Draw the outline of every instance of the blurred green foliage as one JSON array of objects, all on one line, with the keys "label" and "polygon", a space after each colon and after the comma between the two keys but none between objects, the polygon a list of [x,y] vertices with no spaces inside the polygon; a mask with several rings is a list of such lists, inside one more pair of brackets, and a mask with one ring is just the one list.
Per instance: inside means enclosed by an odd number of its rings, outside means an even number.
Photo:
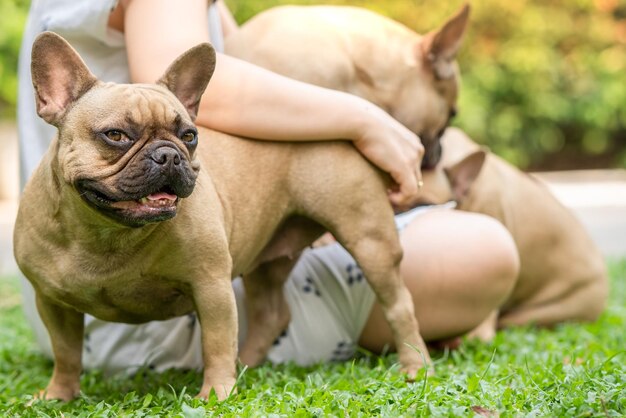
[{"label": "blurred green foliage", "polygon": [[25,22],[29,0],[2,0],[0,3],[0,117],[12,116],[15,111],[15,106],[17,95],[17,76],[16,71],[22,32]]},{"label": "blurred green foliage", "polygon": [[[459,57],[463,79],[459,116],[454,124],[460,126],[478,141],[487,145],[495,152],[521,167],[562,169],[562,168],[626,167],[626,2],[621,0],[477,0],[472,2],[471,24]],[[0,115],[11,115],[15,104],[16,77],[15,72],[20,35],[28,0],[1,0],[0,8]],[[399,21],[420,33],[436,28],[461,6],[461,2],[435,2],[423,0],[323,0],[327,4],[347,4],[369,8]],[[260,11],[281,4],[317,4],[322,0],[226,0],[238,21],[242,23]]]}]

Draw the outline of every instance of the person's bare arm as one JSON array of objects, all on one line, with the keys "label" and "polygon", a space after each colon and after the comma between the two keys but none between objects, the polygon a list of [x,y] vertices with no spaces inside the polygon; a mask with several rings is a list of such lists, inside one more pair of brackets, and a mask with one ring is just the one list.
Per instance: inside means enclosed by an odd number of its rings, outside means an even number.
[{"label": "person's bare arm", "polygon": [[[378,107],[358,97],[292,80],[234,58],[218,54],[217,67],[201,102],[197,123],[219,131],[257,139],[298,141],[344,139],[351,140],[366,157],[381,169],[389,173],[401,187],[391,195],[392,203],[399,205],[406,203],[417,194],[420,159],[423,154],[423,147],[416,136]],[[209,40],[206,17],[207,0],[127,0],[122,4],[125,10],[124,27],[132,82],[155,82],[174,59],[190,47]]]}]

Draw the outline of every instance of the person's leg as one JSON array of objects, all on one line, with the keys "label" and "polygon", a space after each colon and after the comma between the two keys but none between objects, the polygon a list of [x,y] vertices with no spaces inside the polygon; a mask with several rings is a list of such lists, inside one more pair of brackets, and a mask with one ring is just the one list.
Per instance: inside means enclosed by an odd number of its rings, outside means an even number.
[{"label": "person's leg", "polygon": [[[451,210],[434,210],[417,217],[401,232],[401,241],[404,253],[401,269],[402,276],[412,294],[421,334],[426,341],[432,341],[452,338],[467,333],[482,324],[507,298],[513,287],[519,271],[519,257],[514,243],[509,233],[498,221],[483,215]],[[359,344],[370,351],[379,352],[386,346],[393,348],[393,339],[379,306],[375,304],[361,335]]]}]

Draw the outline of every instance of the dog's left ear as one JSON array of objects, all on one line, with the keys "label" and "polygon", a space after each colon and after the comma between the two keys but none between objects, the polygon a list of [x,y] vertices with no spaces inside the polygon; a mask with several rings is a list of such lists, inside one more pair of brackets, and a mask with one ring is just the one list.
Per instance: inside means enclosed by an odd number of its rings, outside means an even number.
[{"label": "dog's left ear", "polygon": [[214,49],[209,43],[202,43],[190,49],[184,53],[172,63],[157,83],[163,85],[171,91],[181,102],[187,110],[193,121],[196,118],[201,97],[205,90],[214,72],[216,63],[216,54]]},{"label": "dog's left ear", "polygon": [[449,180],[455,201],[459,203],[463,201],[468,195],[472,185],[480,173],[488,153],[485,150],[481,149],[472,153],[460,161],[450,167],[444,168],[444,171]]},{"label": "dog's left ear", "polygon": [[463,37],[469,18],[470,6],[466,3],[457,14],[450,18],[440,29],[430,32],[423,37],[421,45],[424,62],[433,72],[437,79],[448,79],[454,75],[454,60],[462,41]]},{"label": "dog's left ear", "polygon": [[51,125],[58,126],[72,104],[97,83],[97,79],[89,70],[78,54],[67,41],[60,36],[52,32],[44,32],[35,39],[32,49],[31,70],[33,84],[35,91],[36,108],[39,116]]}]

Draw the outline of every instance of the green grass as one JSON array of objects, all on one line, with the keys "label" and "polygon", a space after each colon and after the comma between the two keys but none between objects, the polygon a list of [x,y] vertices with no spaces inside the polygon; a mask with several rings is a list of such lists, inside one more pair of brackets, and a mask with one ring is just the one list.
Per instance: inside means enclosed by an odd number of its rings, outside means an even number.
[{"label": "green grass", "polygon": [[143,417],[164,416],[197,417],[214,415],[223,416],[472,416],[497,412],[502,416],[532,416],[599,417],[626,416],[626,260],[610,262],[612,289],[609,307],[597,323],[581,325],[562,325],[551,331],[523,328],[500,332],[492,345],[466,341],[459,350],[435,355],[436,375],[407,384],[398,373],[395,354],[383,357],[365,356],[353,361],[307,368],[293,366],[269,367],[242,371],[236,395],[221,404],[215,400],[201,401],[193,398],[202,381],[198,372],[171,371],[161,374],[146,371],[133,376],[107,378],[97,371],[83,374],[81,398],[69,403],[39,401],[28,408],[33,393],[46,386],[53,365],[35,351],[32,337],[21,311],[18,280],[14,278],[0,279],[0,416],[67,417]]}]

